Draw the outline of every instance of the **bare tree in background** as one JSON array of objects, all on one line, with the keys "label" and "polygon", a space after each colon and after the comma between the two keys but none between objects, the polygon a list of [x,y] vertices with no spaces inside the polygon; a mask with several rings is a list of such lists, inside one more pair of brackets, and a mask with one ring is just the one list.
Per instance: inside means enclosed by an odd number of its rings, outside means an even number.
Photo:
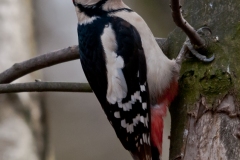
[{"label": "bare tree in background", "polygon": [[[206,37],[190,37],[197,32],[189,33],[182,28],[187,27],[193,30],[183,18],[180,27],[187,33],[190,40],[200,53],[207,55],[215,54],[216,58],[214,62],[207,64],[199,61],[194,58],[188,59],[183,63],[179,77],[179,81],[180,87],[178,96],[170,109],[172,120],[170,159],[175,160],[181,159],[188,160],[202,160],[211,159],[236,160],[240,159],[240,126],[239,119],[240,113],[239,109],[240,91],[239,84],[240,68],[237,66],[240,61],[239,51],[240,43],[240,3],[236,0],[231,0],[227,1],[223,0],[205,0],[199,1],[185,0],[183,10],[175,5],[178,1],[171,0],[174,18],[175,9],[181,13],[196,29],[205,26],[209,27],[214,32]],[[0,74],[0,83],[9,83],[15,79],[33,71],[59,63],[75,59],[78,52],[77,47],[73,46],[57,52],[50,53],[28,61],[21,63],[15,65],[7,71]],[[91,91],[87,85],[75,84],[60,84],[48,84],[40,82],[32,84],[20,84],[18,87],[26,85],[23,89],[17,91],[43,91],[44,87],[46,91],[82,91]],[[175,29],[161,45],[164,51],[169,57],[174,58],[180,50],[186,39],[185,33],[180,29]],[[6,88],[5,92],[9,91],[11,87],[16,89],[12,92],[17,92],[15,85],[1,85],[0,87]],[[36,66],[32,69],[26,70],[31,65]],[[183,47],[184,53],[189,48]],[[45,60],[42,63],[38,60]],[[63,89],[63,86],[70,88]],[[61,55],[61,60],[57,59]],[[25,89],[30,85],[30,89]],[[178,21],[175,21],[179,27]]]},{"label": "bare tree in background", "polygon": [[[0,160],[37,160],[46,159],[47,147],[46,139],[47,139],[46,133],[47,129],[44,120],[44,111],[40,102],[40,96],[37,94],[22,93],[20,94],[1,94],[0,99]],[[32,19],[32,4],[31,0],[1,0],[0,3],[0,70],[3,71],[9,67],[15,62],[24,60],[34,56],[36,52]],[[31,74],[19,79],[15,82],[34,81],[34,74]]]}]

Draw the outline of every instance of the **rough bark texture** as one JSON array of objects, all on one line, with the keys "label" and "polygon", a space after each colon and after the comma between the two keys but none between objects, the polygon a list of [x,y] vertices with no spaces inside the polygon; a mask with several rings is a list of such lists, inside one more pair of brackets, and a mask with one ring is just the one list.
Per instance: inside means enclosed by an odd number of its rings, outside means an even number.
[{"label": "rough bark texture", "polygon": [[[200,62],[194,58],[188,59],[183,63],[179,79],[180,87],[179,95],[170,109],[172,117],[171,143],[170,150],[170,159],[199,160],[240,160],[240,122],[239,118],[240,94],[240,68],[238,65],[240,58],[239,52],[240,48],[240,4],[239,0],[205,0],[199,1],[185,0],[183,5],[184,7],[183,15],[194,28],[197,29],[204,26],[208,26],[212,30],[213,34],[206,39],[209,43],[207,49],[198,50],[199,52],[208,56],[215,54],[216,58],[212,63],[208,64]],[[177,29],[170,34],[167,41],[169,45],[168,50],[169,57],[175,57],[182,45],[186,37],[180,29]]]},{"label": "rough bark texture", "polygon": [[[46,134],[45,125],[43,119],[43,109],[40,103],[40,98],[38,94],[20,93],[22,94],[12,94],[0,95],[0,160],[40,160],[45,159],[48,147],[46,147]],[[35,50],[31,8],[32,8],[31,0],[1,0],[0,3],[0,70],[1,72],[10,67],[15,61],[22,61],[34,56]],[[17,82],[33,81],[34,74],[32,74],[17,80]]]}]

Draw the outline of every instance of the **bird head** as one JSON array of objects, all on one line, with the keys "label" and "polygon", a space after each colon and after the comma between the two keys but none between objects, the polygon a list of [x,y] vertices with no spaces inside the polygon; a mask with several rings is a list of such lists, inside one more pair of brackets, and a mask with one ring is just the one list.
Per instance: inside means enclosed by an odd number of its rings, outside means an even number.
[{"label": "bird head", "polygon": [[109,11],[116,10],[120,8],[130,8],[121,1],[123,0],[72,0],[74,5],[76,9],[78,19],[80,23],[87,20],[88,16],[89,18],[94,17],[100,17],[107,14]]},{"label": "bird head", "polygon": [[97,3],[101,1],[106,1],[104,0],[72,0],[74,5],[77,6],[75,5],[80,4],[84,6],[93,6],[97,4]]}]

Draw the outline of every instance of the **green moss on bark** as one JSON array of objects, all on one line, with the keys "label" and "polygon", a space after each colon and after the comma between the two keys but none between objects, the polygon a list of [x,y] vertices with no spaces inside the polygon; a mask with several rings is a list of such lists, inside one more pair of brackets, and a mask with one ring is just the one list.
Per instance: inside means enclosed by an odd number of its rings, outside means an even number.
[{"label": "green moss on bark", "polygon": [[[215,58],[214,62],[208,64],[201,62],[194,58],[188,59],[183,63],[180,74],[179,85],[179,94],[175,101],[171,106],[170,110],[172,117],[171,144],[170,155],[170,159],[173,159],[182,154],[184,150],[184,132],[188,125],[188,113],[194,111],[196,108],[196,102],[198,102],[201,96],[206,97],[206,102],[208,109],[214,110],[220,100],[228,93],[232,94],[235,98],[237,107],[239,107],[240,97],[240,28],[240,4],[239,0],[203,0],[201,1],[185,0],[184,7],[184,15],[190,24],[196,29],[204,26],[208,26],[212,30],[213,34],[211,38],[211,42],[206,50],[199,51],[203,54],[210,56],[214,54],[216,58]],[[168,52],[169,57],[172,58],[176,57],[182,45],[186,38],[185,34],[179,29],[175,29],[169,36],[167,41],[169,45]]]}]

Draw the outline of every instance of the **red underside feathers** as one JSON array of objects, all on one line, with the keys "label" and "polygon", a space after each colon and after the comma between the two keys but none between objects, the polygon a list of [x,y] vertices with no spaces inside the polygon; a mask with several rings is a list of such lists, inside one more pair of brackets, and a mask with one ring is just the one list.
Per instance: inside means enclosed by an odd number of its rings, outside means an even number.
[{"label": "red underside feathers", "polygon": [[167,112],[167,109],[170,103],[172,102],[176,95],[178,90],[178,84],[177,80],[173,80],[169,87],[165,90],[163,95],[158,99],[158,104],[157,104],[153,107],[151,107],[151,141],[154,146],[157,147],[160,154],[162,153],[162,140],[164,123],[163,122],[163,117],[165,117]]}]

